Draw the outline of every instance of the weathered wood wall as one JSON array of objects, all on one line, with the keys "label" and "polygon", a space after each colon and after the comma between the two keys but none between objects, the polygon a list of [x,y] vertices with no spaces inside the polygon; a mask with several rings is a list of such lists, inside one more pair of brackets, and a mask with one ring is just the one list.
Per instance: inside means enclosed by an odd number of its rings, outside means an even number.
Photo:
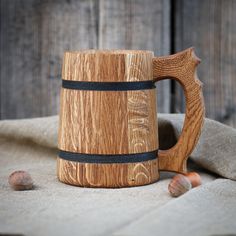
[{"label": "weathered wood wall", "polygon": [[[34,0],[15,0],[11,1],[7,0],[1,0],[1,76],[0,80],[1,86],[0,95],[1,103],[1,119],[31,117],[52,115],[58,113],[59,105],[59,90],[61,83],[61,63],[64,50],[76,50],[88,48],[108,48],[147,49],[155,51],[156,55],[165,54],[169,54],[169,33],[170,29],[169,24],[170,7],[168,0],[127,1],[123,0],[119,1],[102,0],[98,1],[94,0],[73,0],[69,1],[61,0],[50,0],[46,1]],[[165,81],[164,83],[160,83],[159,102],[159,111],[163,111],[168,112],[170,104],[169,82]]]},{"label": "weathered wood wall", "polygon": [[[195,1],[183,0],[70,0],[0,0],[1,14],[0,31],[0,119],[31,117],[52,115],[58,113],[62,55],[65,50],[75,50],[89,48],[108,48],[144,49],[153,50],[156,55],[166,55],[186,48],[193,45],[202,62],[199,67],[199,77],[204,83],[204,94],[207,112],[207,116],[236,127],[236,30],[235,26],[236,20],[236,0],[199,0]],[[158,82],[158,112],[184,112],[184,98],[179,86],[169,81]]]},{"label": "weathered wood wall", "polygon": [[83,1],[73,0],[69,1],[59,0],[42,1],[38,0],[1,0],[1,66],[1,88],[0,92],[1,106],[1,119],[43,116],[57,114],[59,107],[59,91],[61,83],[61,64],[63,52],[69,49],[73,49],[96,48],[98,40],[97,33],[97,18],[98,12],[97,7],[97,1]]},{"label": "weathered wood wall", "polygon": [[[155,55],[165,55],[170,53],[170,0],[128,0],[130,1],[124,0],[100,0],[99,10],[99,48],[137,49],[150,50],[155,52]],[[162,81],[158,83],[158,112],[170,112],[170,81]]]},{"label": "weathered wood wall", "polygon": [[[236,13],[236,0],[199,0],[195,1],[183,0],[176,1],[174,6],[175,10],[175,21],[173,27],[175,28],[174,45],[176,52],[192,45],[195,47],[198,55],[202,60],[202,62],[199,66],[198,73],[201,80],[204,84],[204,96],[207,116],[232,126],[236,127]],[[181,90],[177,86],[176,91],[176,95],[175,112],[184,112],[184,98]]]}]

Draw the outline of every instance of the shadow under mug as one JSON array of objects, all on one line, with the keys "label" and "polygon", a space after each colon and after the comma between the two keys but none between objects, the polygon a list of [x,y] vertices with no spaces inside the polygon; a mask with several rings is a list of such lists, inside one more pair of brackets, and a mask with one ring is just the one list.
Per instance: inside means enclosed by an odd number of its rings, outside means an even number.
[{"label": "shadow under mug", "polygon": [[[59,142],[59,154],[57,160],[57,173],[59,180],[65,183],[79,186],[94,187],[124,187],[150,184],[158,180],[160,170],[172,171],[181,173],[186,172],[186,162],[197,142],[200,134],[204,116],[204,106],[202,94],[202,83],[197,79],[196,67],[200,61],[195,55],[193,47],[171,56],[159,57],[154,57],[154,53],[150,51],[134,50],[92,50],[65,52],[62,71],[62,85],[60,101]],[[186,99],[186,114],[182,133],[176,145],[168,150],[159,150],[158,137],[155,82],[169,78],[176,80],[182,85]]]}]

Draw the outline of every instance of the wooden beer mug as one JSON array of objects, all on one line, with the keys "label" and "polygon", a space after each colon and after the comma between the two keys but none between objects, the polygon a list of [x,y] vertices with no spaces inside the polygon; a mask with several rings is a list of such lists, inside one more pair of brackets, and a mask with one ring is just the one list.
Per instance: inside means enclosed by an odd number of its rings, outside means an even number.
[{"label": "wooden beer mug", "polygon": [[[202,94],[202,85],[196,74],[196,67],[200,61],[195,55],[193,47],[174,55],[162,57],[155,57],[152,51],[126,50],[89,50],[74,52],[65,52],[63,61],[61,99],[59,129],[59,154],[57,160],[57,174],[60,181],[73,185],[91,187],[124,187],[151,184],[159,179],[159,171],[163,170],[183,173],[186,172],[186,162],[197,142],[200,134],[204,116],[204,106]],[[182,133],[176,145],[168,150],[159,150],[158,136],[155,81],[171,78],[180,82],[184,90],[186,99],[186,114]]]}]

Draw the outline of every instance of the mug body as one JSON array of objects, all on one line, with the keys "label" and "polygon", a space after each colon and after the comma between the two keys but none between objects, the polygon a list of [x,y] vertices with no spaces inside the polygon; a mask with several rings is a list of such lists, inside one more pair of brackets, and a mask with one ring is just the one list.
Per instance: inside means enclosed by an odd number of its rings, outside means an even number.
[{"label": "mug body", "polygon": [[156,101],[156,91],[153,85],[153,52],[147,51],[119,50],[87,50],[75,52],[68,52],[64,54],[62,74],[63,83],[61,88],[59,132],[58,137],[59,154],[57,160],[57,174],[60,181],[69,184],[88,187],[123,187],[145,185],[157,181],[159,177],[157,156],[158,144]]}]

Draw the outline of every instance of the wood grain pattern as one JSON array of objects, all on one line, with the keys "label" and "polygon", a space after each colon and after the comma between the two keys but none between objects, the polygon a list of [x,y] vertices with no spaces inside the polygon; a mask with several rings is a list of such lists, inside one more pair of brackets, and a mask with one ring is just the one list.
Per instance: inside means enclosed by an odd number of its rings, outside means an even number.
[{"label": "wood grain pattern", "polygon": [[[68,1],[60,0],[32,0],[28,1],[18,0],[11,1],[7,0],[0,0],[0,25],[0,68],[0,119],[6,119],[38,117],[58,114],[59,108],[59,93],[61,82],[61,59],[65,50],[77,50],[93,48],[108,49],[114,48],[139,49],[154,50],[157,55],[170,54],[170,26],[170,0],[165,0],[129,1],[123,0],[116,1],[102,0],[72,0]],[[159,112],[170,112],[170,90],[169,81],[165,81],[157,86],[159,90],[158,96]]]},{"label": "wood grain pattern", "polygon": [[[158,149],[157,121],[156,112],[156,99],[155,89],[131,91],[88,91],[61,89],[61,103],[59,133],[59,149],[72,152],[92,154],[126,154],[148,152]],[[65,52],[62,75],[64,80],[91,81],[139,81],[152,80],[153,76],[153,70],[152,63],[153,53],[148,51],[122,51],[124,50],[112,51],[105,50],[101,51],[91,50],[90,51],[72,52]],[[58,158],[58,178],[63,182],[75,185],[93,187],[118,187],[142,185],[151,183],[157,180],[159,176],[157,159],[150,161],[135,163],[113,164],[104,164],[82,163],[67,161]]]},{"label": "wood grain pattern", "polygon": [[205,111],[204,103],[202,93],[202,84],[198,78],[196,72],[196,67],[199,63],[200,59],[196,57],[193,48],[191,48],[179,53],[174,55],[163,57],[153,59],[154,70],[153,75],[155,80],[157,81],[168,78],[171,78],[178,81],[182,86],[185,94],[186,100],[186,111],[184,124],[183,128],[182,133],[176,145],[168,150],[159,151],[158,158],[159,156],[159,169],[162,170],[180,172],[186,172],[187,170],[186,165],[187,159],[198,141],[203,123]]},{"label": "wood grain pattern", "polygon": [[[0,119],[6,119],[44,116],[58,114],[59,106],[59,91],[61,83],[61,59],[65,50],[78,50],[88,48],[121,48],[153,50],[156,55],[168,55],[172,46],[172,52],[181,50],[194,45],[198,54],[202,58],[203,62],[199,68],[199,75],[205,85],[203,91],[205,99],[207,116],[231,126],[236,126],[236,84],[235,79],[236,69],[235,65],[236,57],[236,35],[235,31],[236,13],[236,0],[199,0],[195,1],[183,0],[172,1],[168,0],[121,0],[117,1],[103,0],[72,0],[68,1],[34,0],[29,1],[17,0],[12,1],[6,0],[0,0],[0,7],[0,50]],[[185,99],[181,88],[175,87],[175,95],[171,95],[169,80],[159,82],[157,88],[158,112],[185,112]]]},{"label": "wood grain pattern", "polygon": [[[175,47],[176,51],[180,51],[190,46],[194,45],[199,56],[203,62],[199,68],[199,76],[202,80],[204,84],[203,94],[204,94],[206,110],[206,116],[231,126],[236,127],[236,82],[235,78],[236,72],[236,32],[235,28],[236,16],[236,0],[200,0],[196,1],[182,0],[175,1],[176,9],[175,25],[172,26],[175,28]],[[185,108],[184,97],[181,88],[176,88],[176,107],[175,112],[184,112]]]},{"label": "wood grain pattern", "polygon": [[11,1],[7,0],[0,0],[1,17],[0,24],[0,64],[1,68],[0,75],[0,119],[5,119],[39,117],[58,114],[59,106],[59,100],[61,81],[61,71],[62,59],[64,51],[97,47],[97,0],[82,1],[74,0],[67,1],[61,0],[53,1],[43,0],[32,0],[28,1],[18,0]]},{"label": "wood grain pattern", "polygon": [[[138,81],[151,80],[158,81],[168,78],[172,78],[179,81],[183,87],[186,98],[186,114],[183,131],[176,145],[169,150],[159,151],[158,156],[159,160],[155,160],[138,163],[106,164],[69,162],[58,157],[58,177],[60,181],[75,185],[91,187],[119,187],[143,185],[154,182],[159,178],[159,170],[186,172],[186,161],[196,144],[200,135],[204,117],[204,108],[201,85],[196,74],[196,66],[200,61],[196,56],[192,48],[171,56],[153,58],[153,53],[148,51],[127,51],[123,50],[109,51],[95,50],[64,53],[63,79],[87,81]],[[156,108],[155,101],[155,89],[134,91],[85,91],[62,89],[61,94],[61,106],[59,132],[59,149],[72,152],[92,154],[126,154],[148,152],[158,149]]]},{"label": "wood grain pattern", "polygon": [[90,187],[99,187],[114,188],[144,185],[152,183],[158,180],[159,176],[158,167],[158,161],[157,159],[141,163],[117,164],[100,164],[82,163],[67,161],[57,157],[57,174],[60,181],[69,184],[77,186]]},{"label": "wood grain pattern", "polygon": [[[114,1],[106,0],[100,0],[99,3],[99,44],[99,49],[137,49],[154,51],[155,55],[170,55],[170,40],[171,42],[170,33],[170,9],[171,5],[170,0],[125,0]],[[170,81],[166,80],[167,81],[161,81],[157,86],[157,103],[158,111],[167,113],[170,112],[171,93],[170,90]]]}]

